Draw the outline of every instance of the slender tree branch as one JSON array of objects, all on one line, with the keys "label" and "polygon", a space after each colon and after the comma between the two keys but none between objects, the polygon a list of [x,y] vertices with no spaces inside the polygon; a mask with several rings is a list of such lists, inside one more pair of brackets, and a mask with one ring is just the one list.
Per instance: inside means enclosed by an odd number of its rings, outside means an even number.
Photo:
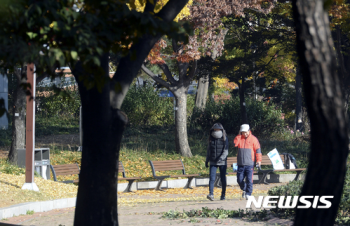
[{"label": "slender tree branch", "polygon": [[170,89],[170,85],[165,81],[158,77],[143,64],[142,63],[141,69],[156,82],[157,82],[162,85],[169,89]]},{"label": "slender tree branch", "polygon": [[155,15],[161,18],[165,21],[167,22],[171,22],[183,8],[188,2],[188,0],[175,0],[171,1],[171,0]]},{"label": "slender tree branch", "polygon": [[189,66],[189,63],[185,62],[182,62],[178,61],[177,64],[178,62],[179,74],[179,81],[183,81],[185,77],[186,73],[187,75],[187,70]]},{"label": "slender tree branch", "polygon": [[[120,109],[124,99],[132,82],[137,75],[138,72],[145,59],[157,41],[161,38],[162,34],[156,34],[155,36],[147,35],[141,38],[140,38],[139,42],[134,44],[130,49],[130,53],[126,56],[122,58],[119,63],[118,68],[112,80],[111,86],[110,99],[111,105],[113,108]],[[169,23],[173,21],[177,15],[183,8],[188,2],[188,0],[171,0],[154,16],[160,17],[164,21]],[[137,52],[137,56],[136,60],[131,60],[131,54],[134,50]],[[120,84],[122,90],[116,91],[114,90],[115,84]]]},{"label": "slender tree branch", "polygon": [[173,77],[170,71],[168,66],[166,65],[168,64],[158,64],[158,66],[162,69],[168,80],[172,85],[176,85],[176,81],[177,82]]},{"label": "slender tree branch", "polygon": [[176,40],[174,39],[172,39],[172,44],[173,50],[175,53],[179,53],[180,50],[183,49],[183,45],[179,46],[178,45]]},{"label": "slender tree branch", "polygon": [[197,60],[194,60],[192,64],[192,66],[191,70],[189,74],[185,79],[186,82],[191,82],[191,81],[193,78],[197,70]]},{"label": "slender tree branch", "polygon": [[153,4],[149,1],[146,2],[146,6],[145,7],[144,12],[154,12],[154,9],[157,2],[157,0],[154,0]]}]

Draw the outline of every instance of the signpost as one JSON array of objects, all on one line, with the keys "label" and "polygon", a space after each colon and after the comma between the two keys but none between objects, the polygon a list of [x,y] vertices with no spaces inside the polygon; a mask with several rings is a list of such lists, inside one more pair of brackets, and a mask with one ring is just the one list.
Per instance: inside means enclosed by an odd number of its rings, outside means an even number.
[{"label": "signpost", "polygon": [[34,72],[34,64],[32,63],[27,65],[27,82],[31,85],[31,89],[28,89],[31,91],[31,95],[27,97],[26,121],[26,161],[25,159],[26,164],[25,183],[22,188],[27,190],[40,191],[34,181],[34,159],[35,137],[35,86],[36,76]]}]

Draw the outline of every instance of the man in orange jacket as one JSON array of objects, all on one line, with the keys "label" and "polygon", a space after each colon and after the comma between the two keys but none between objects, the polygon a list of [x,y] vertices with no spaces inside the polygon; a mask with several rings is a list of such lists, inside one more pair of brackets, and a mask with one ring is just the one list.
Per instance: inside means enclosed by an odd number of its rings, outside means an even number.
[{"label": "man in orange jacket", "polygon": [[[237,181],[240,187],[243,191],[242,197],[247,199],[252,194],[253,190],[253,180],[254,162],[256,162],[257,166],[260,167],[262,158],[262,155],[259,141],[251,132],[248,124],[242,124],[240,128],[239,135],[235,136],[234,143],[235,147],[238,147],[237,162],[238,167],[237,172]],[[244,180],[246,177],[246,183]]]}]

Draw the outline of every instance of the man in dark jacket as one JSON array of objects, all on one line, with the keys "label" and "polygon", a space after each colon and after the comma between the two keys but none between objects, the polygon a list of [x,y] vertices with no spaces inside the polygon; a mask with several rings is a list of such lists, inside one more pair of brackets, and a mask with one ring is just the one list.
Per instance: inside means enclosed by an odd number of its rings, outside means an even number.
[{"label": "man in dark jacket", "polygon": [[226,186],[227,159],[229,142],[228,141],[227,135],[223,127],[220,123],[215,123],[210,131],[209,142],[207,150],[206,162],[205,164],[207,168],[209,167],[208,163],[210,162],[210,168],[209,175],[210,173],[209,186],[209,195],[206,197],[213,202],[214,198],[213,191],[217,168],[219,168],[221,181],[222,185],[222,191],[220,200],[225,200]]}]

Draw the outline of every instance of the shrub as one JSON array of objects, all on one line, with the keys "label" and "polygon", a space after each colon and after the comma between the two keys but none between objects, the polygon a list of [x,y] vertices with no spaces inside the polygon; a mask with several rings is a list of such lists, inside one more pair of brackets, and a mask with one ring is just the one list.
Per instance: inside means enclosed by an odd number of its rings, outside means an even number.
[{"label": "shrub", "polygon": [[79,117],[79,109],[81,105],[80,97],[77,86],[73,86],[60,90],[63,91],[56,94],[54,92],[54,87],[49,87],[41,89],[37,92],[38,108],[38,113],[41,113],[42,116],[50,117],[54,117],[77,118]]},{"label": "shrub", "polygon": [[[144,87],[137,87],[134,84],[129,90],[123,102],[122,109],[127,115],[130,123],[132,125],[151,126],[149,125],[155,126],[170,125],[175,123],[174,116],[174,98],[164,97],[159,97],[159,92],[154,90],[154,87],[151,85],[147,85]],[[187,95],[187,115],[190,116],[194,105],[194,97],[190,95]]]},{"label": "shrub", "polygon": [[[240,104],[238,96],[229,100],[225,100],[218,102],[212,101],[214,100],[209,100],[206,107],[204,111],[198,109],[194,109],[191,120],[191,127],[199,127],[203,130],[207,130],[216,122],[221,122],[228,133],[238,133],[241,122]],[[247,98],[246,103],[248,120],[252,130],[255,135],[262,136],[267,136],[274,132],[280,131],[283,127],[283,121],[281,118],[281,111],[276,109],[276,106],[273,104],[266,105],[266,102],[256,101],[250,98]]]}]

